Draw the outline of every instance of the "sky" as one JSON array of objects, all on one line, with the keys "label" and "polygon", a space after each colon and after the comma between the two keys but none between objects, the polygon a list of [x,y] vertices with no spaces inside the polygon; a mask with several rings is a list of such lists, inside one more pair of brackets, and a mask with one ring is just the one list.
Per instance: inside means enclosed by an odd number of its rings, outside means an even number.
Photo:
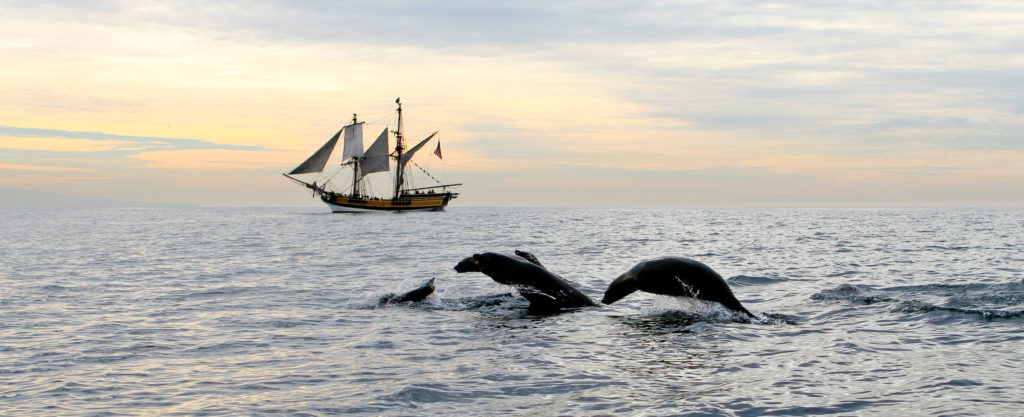
[{"label": "sky", "polygon": [[386,117],[401,96],[407,137],[418,139],[438,129],[445,159],[437,160],[427,151],[418,156],[442,181],[465,183],[452,206],[757,207],[1024,206],[1024,3],[1013,1],[539,1],[499,2],[473,1],[72,1],[0,1],[0,188],[15,196],[26,190],[102,199],[211,206],[319,206],[308,191],[280,176],[298,165],[358,112],[372,119]]}]

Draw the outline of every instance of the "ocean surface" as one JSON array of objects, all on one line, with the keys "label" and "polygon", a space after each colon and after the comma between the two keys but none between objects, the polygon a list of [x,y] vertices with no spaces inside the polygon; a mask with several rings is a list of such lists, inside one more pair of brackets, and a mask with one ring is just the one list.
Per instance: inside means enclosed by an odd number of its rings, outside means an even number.
[{"label": "ocean surface", "polygon": [[[0,209],[0,416],[98,415],[297,415],[473,416],[592,415],[1024,415],[1024,211],[1017,209],[734,209],[712,210],[481,208],[454,207],[443,213],[328,214],[326,208]],[[611,306],[578,309],[551,315],[531,315],[523,298],[497,296],[512,290],[479,273],[456,274],[451,268],[467,255],[487,251],[510,253],[517,248],[534,253],[544,265],[598,300],[610,281],[641,260],[670,255],[695,258],[718,271],[757,320],[742,318],[714,304],[636,293]],[[419,303],[377,304],[380,296],[413,288],[434,277],[438,292]]]}]

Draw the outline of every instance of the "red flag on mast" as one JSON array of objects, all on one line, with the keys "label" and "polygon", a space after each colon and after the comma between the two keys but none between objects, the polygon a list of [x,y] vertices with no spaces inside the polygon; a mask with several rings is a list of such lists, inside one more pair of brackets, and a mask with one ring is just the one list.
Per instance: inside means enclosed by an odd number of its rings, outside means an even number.
[{"label": "red flag on mast", "polygon": [[437,146],[434,152],[433,153],[438,156],[439,159],[443,159],[442,156],[440,144],[440,143],[438,140]]}]

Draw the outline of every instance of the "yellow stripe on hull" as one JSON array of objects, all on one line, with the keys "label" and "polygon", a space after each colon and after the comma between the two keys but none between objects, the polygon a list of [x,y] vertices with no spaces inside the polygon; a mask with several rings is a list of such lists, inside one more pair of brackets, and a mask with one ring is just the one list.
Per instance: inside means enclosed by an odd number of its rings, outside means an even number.
[{"label": "yellow stripe on hull", "polygon": [[332,195],[326,194],[322,196],[322,200],[330,206],[333,212],[375,210],[385,211],[406,210],[442,210],[448,203],[451,197],[451,193],[439,194],[411,195],[401,197],[397,199],[374,199],[360,198],[343,195]]}]

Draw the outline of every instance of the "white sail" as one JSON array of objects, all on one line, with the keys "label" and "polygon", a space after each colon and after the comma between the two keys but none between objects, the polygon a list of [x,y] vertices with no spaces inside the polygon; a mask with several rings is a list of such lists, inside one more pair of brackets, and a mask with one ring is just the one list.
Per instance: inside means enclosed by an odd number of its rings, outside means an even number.
[{"label": "white sail", "polygon": [[360,122],[349,125],[344,128],[344,137],[343,160],[348,160],[354,157],[361,157],[364,155],[363,146],[362,127],[363,123]]},{"label": "white sail", "polygon": [[334,149],[342,131],[340,130],[318,150],[305,161],[288,174],[294,174],[317,173],[322,172],[330,156]]},{"label": "white sail", "polygon": [[388,130],[386,127],[369,148],[365,152],[363,161],[361,165],[363,175],[378,172],[385,172],[390,170],[388,143]]},{"label": "white sail", "polygon": [[400,162],[399,169],[403,169],[409,160],[413,157],[414,153],[424,146],[427,142],[435,136],[439,132],[435,132],[412,148],[408,150],[405,154],[403,154]]}]

